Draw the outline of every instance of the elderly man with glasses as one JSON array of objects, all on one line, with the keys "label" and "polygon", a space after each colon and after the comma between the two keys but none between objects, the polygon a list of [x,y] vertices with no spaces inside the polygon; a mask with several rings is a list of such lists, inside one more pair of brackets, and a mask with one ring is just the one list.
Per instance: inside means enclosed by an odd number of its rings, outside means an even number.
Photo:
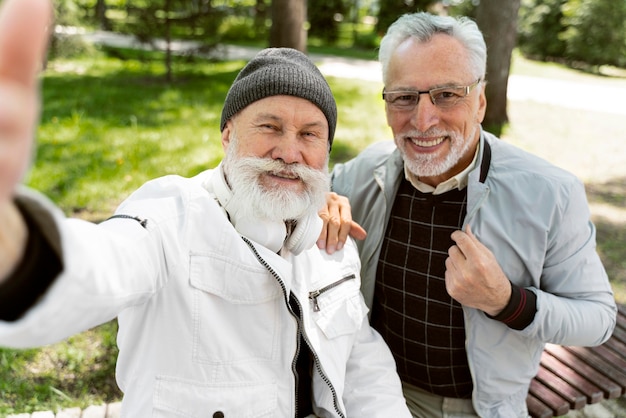
[{"label": "elderly man with glasses", "polygon": [[[610,337],[615,323],[616,306],[607,275],[596,251],[595,229],[591,221],[583,184],[570,174],[495,137],[481,128],[487,104],[485,94],[486,48],[482,34],[473,21],[420,13],[402,16],[390,28],[380,44],[379,56],[382,66],[387,120],[395,140],[374,144],[352,160],[333,169],[333,191],[349,199],[353,219],[369,232],[359,244],[362,264],[362,291],[371,310],[371,321],[392,349],[410,409],[415,417],[527,417],[526,399],[531,379],[535,376],[545,342],[570,345],[598,345]],[[328,238],[325,246],[332,252],[336,245]],[[330,212],[346,207],[329,207]]]}]

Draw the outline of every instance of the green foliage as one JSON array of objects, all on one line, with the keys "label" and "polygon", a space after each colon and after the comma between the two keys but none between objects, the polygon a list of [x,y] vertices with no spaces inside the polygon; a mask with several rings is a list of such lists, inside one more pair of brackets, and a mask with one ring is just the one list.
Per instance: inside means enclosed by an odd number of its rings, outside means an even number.
[{"label": "green foliage", "polygon": [[559,35],[565,28],[561,22],[563,17],[562,7],[569,0],[522,0],[519,14],[518,33],[518,44],[522,52],[527,56],[542,60],[552,57],[560,57],[564,56],[566,48],[566,42],[561,39]]},{"label": "green foliage", "polygon": [[93,50],[91,46],[83,41],[80,37],[73,36],[66,32],[71,32],[73,28],[88,26],[88,20],[85,10],[79,2],[68,0],[59,0],[54,2],[55,25],[60,28],[58,32],[53,34],[49,50],[49,56],[52,58],[69,58],[91,53]]},{"label": "green foliage", "polygon": [[385,33],[390,24],[394,22],[397,18],[406,13],[413,13],[419,11],[426,11],[433,4],[437,2],[434,0],[386,0],[380,2],[380,6],[377,24],[376,25],[376,32],[381,35]]},{"label": "green foliage", "polygon": [[79,36],[69,35],[58,33],[52,37],[48,54],[50,59],[61,58],[70,58],[82,56],[95,53],[93,45],[86,42]]},{"label": "green foliage", "polygon": [[221,20],[225,15],[225,10],[214,8],[209,0],[198,1],[188,0],[152,0],[145,3],[133,3],[132,7],[127,7],[128,18],[124,21],[118,23],[124,30],[145,41],[150,41],[156,39],[186,39],[195,40],[209,45],[217,43],[217,31]]},{"label": "green foliage", "polygon": [[470,17],[475,18],[475,15],[477,7],[481,0],[446,0],[445,2],[448,6],[448,13],[452,16],[466,16]]},{"label": "green foliage", "polygon": [[56,0],[54,3],[55,23],[56,25],[67,26],[84,26],[86,21],[85,16],[85,10],[81,7],[80,3],[72,0]]},{"label": "green foliage", "polygon": [[519,47],[526,56],[544,60],[555,60],[585,67],[605,65],[626,66],[626,0],[523,0],[520,9],[519,26]]},{"label": "green foliage", "polygon": [[380,36],[373,31],[369,33],[363,34],[359,34],[354,41],[354,46],[363,49],[368,49],[373,51],[377,49],[380,44]]},{"label": "green foliage", "polygon": [[626,1],[620,0],[570,0],[564,9],[564,23],[568,26],[561,36],[567,44],[567,56],[569,60],[580,61],[593,66],[606,64],[619,66],[626,65]]},{"label": "green foliage", "polygon": [[308,9],[308,20],[310,25],[309,36],[320,38],[324,41],[333,44],[339,39],[339,27],[340,21],[338,17],[342,20],[348,9],[342,0],[308,0],[307,5]]},{"label": "green foliage", "polygon": [[237,42],[246,41],[254,41],[265,42],[269,36],[269,25],[266,25],[265,22],[261,23],[255,19],[251,19],[243,16],[229,15],[228,17],[224,18],[220,24],[219,33],[219,37],[223,43],[233,41]]}]

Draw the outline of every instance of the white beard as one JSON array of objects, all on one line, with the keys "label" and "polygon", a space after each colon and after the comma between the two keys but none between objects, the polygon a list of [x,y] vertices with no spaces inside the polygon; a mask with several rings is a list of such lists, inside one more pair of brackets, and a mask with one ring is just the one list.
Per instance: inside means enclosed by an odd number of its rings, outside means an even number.
[{"label": "white beard", "polygon": [[[436,129],[425,132],[413,131],[397,135],[395,139],[395,142],[401,153],[408,170],[418,177],[432,177],[441,175],[452,169],[468,151],[472,144],[471,138],[474,137],[477,127],[465,138],[455,132],[448,132]],[[406,144],[404,138],[408,136],[421,137],[421,136],[434,137],[448,136],[450,139],[450,150],[442,160],[439,154],[411,154],[411,158],[408,157],[406,150]]]},{"label": "white beard", "polygon": [[[238,203],[240,217],[251,219],[262,219],[272,221],[296,220],[309,215],[317,213],[326,202],[326,194],[330,188],[330,180],[328,170],[321,170],[313,169],[301,164],[286,164],[280,160],[274,160],[270,158],[246,157],[237,157],[237,143],[231,136],[231,142],[223,162],[227,175],[227,179],[233,194],[232,199]],[[287,172],[300,178],[304,185],[304,191],[300,192],[284,187],[269,188],[261,183],[261,176],[271,172]]]}]

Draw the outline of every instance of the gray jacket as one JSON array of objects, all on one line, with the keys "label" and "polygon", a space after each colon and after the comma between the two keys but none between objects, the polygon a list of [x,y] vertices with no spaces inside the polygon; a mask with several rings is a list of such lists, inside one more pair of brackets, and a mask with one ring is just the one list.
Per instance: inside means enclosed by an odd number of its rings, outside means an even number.
[{"label": "gray jacket", "polygon": [[[480,417],[527,417],[526,398],[530,382],[537,372],[545,343],[586,346],[599,345],[610,337],[616,322],[616,305],[606,272],[596,251],[595,228],[591,222],[584,186],[575,176],[483,131],[480,140],[479,165],[469,174],[467,215],[465,220],[479,240],[492,251],[507,276],[513,283],[531,290],[537,294],[537,311],[534,321],[522,331],[516,331],[475,309],[464,307],[467,352],[474,383],[473,404]],[[368,231],[367,239],[358,243],[362,262],[362,290],[368,307],[372,305],[377,264],[385,230],[397,189],[404,171],[402,158],[394,143],[390,141],[373,144],[350,162],[335,165],[332,175],[333,190],[349,198],[355,220]]]}]

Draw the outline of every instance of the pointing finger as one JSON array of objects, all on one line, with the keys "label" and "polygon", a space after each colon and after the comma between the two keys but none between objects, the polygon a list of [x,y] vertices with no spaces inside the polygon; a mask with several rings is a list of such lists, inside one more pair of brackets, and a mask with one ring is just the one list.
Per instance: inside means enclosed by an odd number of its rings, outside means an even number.
[{"label": "pointing finger", "polygon": [[48,0],[4,0],[0,10],[0,80],[14,82],[26,87],[32,87],[37,81],[37,74],[41,68],[48,42],[50,28],[52,21],[52,6]]}]

